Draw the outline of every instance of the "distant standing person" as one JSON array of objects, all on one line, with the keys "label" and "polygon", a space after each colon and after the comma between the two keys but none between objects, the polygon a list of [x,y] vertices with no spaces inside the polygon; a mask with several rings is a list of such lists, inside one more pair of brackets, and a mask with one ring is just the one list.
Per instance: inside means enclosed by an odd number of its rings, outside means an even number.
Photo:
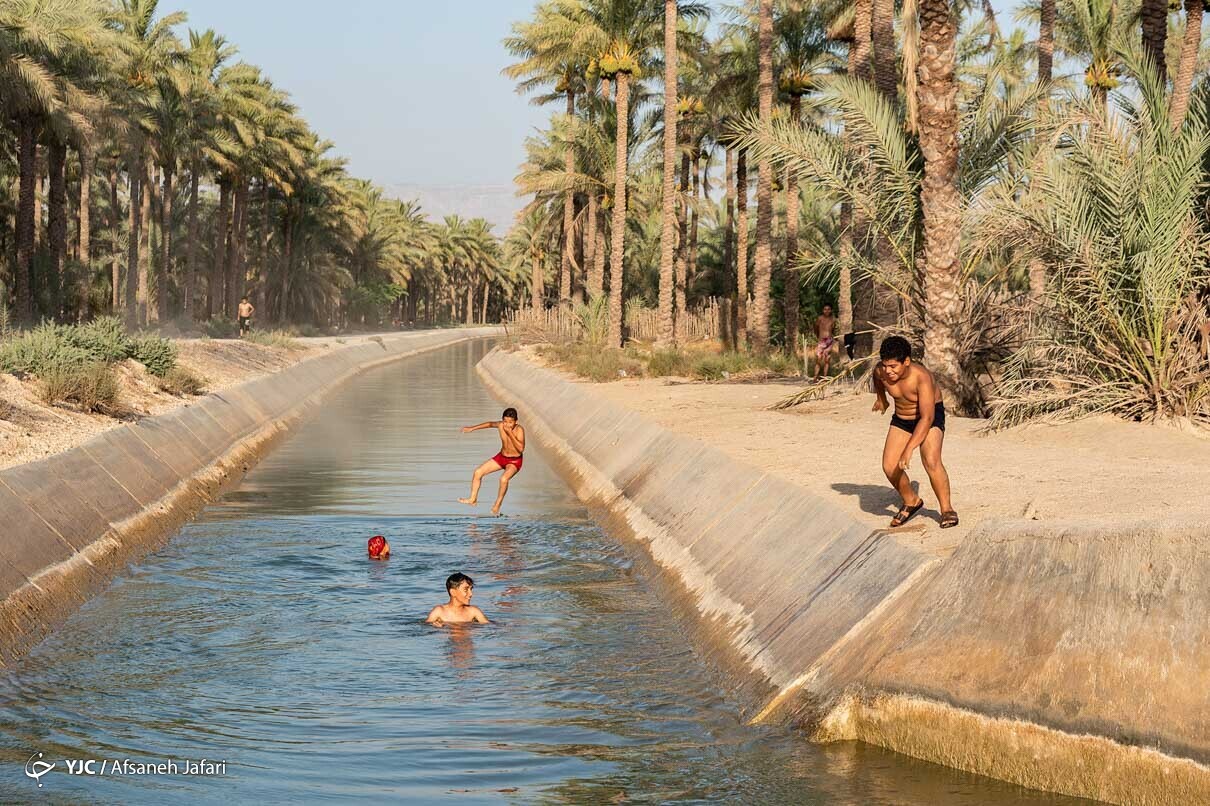
[{"label": "distant standing person", "polygon": [[251,318],[256,310],[246,296],[242,298],[237,311],[238,315],[239,335],[241,339],[251,327]]},{"label": "distant standing person", "polygon": [[813,379],[817,380],[828,375],[833,348],[835,344],[834,332],[836,324],[832,306],[826,304],[821,315],[816,320],[815,329],[818,340],[818,344],[816,348],[816,371]]},{"label": "distant standing person", "polygon": [[517,423],[518,415],[515,408],[510,407],[504,410],[501,421],[491,421],[461,428],[463,433],[469,433],[480,429],[493,428],[497,429],[501,440],[501,450],[495,456],[476,468],[473,474],[469,498],[458,498],[460,503],[475,505],[482,480],[486,475],[503,470],[497,498],[491,510],[494,515],[499,515],[501,506],[508,489],[509,481],[521,470],[525,443],[525,430]]},{"label": "distant standing person", "polygon": [[903,337],[893,336],[882,341],[879,354],[880,360],[873,374],[876,398],[873,410],[881,414],[888,409],[887,392],[894,400],[894,411],[884,446],[882,462],[884,472],[901,497],[903,504],[890,523],[891,528],[903,525],[923,507],[924,501],[913,490],[907,472],[912,453],[919,447],[923,465],[939,502],[942,528],[956,527],[960,521],[952,506],[949,476],[942,461],[946,416],[942,392],[931,372],[922,365],[912,361],[910,344]]}]

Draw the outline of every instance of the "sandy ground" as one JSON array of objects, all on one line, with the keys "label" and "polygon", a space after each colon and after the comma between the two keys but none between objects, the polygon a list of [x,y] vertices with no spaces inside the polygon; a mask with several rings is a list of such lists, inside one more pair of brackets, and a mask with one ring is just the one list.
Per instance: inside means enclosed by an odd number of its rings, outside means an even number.
[{"label": "sandy ground", "polygon": [[[927,507],[896,534],[904,541],[941,554],[949,553],[977,525],[991,518],[1094,521],[1182,517],[1210,519],[1210,439],[1202,434],[1184,432],[1168,426],[1134,424],[1101,417],[1062,425],[1033,425],[996,433],[986,432],[984,421],[948,416],[943,456],[951,477],[954,504],[963,521],[959,527],[941,531],[936,501],[916,454],[908,474],[919,483]],[[830,397],[786,411],[769,411],[766,407],[802,387],[796,383],[714,384],[661,379],[641,379],[589,385],[598,394],[644,414],[667,429],[710,443],[735,458],[827,497],[873,527],[886,527],[900,501],[881,472],[881,454],[890,416],[872,413],[873,396],[842,389]]]},{"label": "sandy ground", "polygon": [[[67,405],[47,406],[40,400],[37,379],[20,380],[11,375],[0,374],[0,468],[36,460],[79,445],[102,431],[145,416],[158,414],[197,399],[177,397],[160,391],[154,379],[136,362],[128,359],[117,366],[122,385],[121,404],[127,412],[120,418],[82,412]],[[369,334],[347,337],[299,338],[295,340],[302,349],[289,350],[236,340],[178,339],[178,364],[205,378],[207,391],[216,391],[276,371],[341,344],[358,342],[373,337]]]}]

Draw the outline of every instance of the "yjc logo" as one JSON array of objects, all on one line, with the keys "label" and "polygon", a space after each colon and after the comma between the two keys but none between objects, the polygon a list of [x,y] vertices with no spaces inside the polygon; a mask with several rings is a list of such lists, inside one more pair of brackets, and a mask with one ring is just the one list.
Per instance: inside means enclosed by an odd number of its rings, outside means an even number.
[{"label": "yjc logo", "polygon": [[37,752],[30,757],[25,766],[25,775],[36,780],[38,788],[42,787],[41,777],[50,771],[55,768],[55,763],[42,761],[43,752]]}]

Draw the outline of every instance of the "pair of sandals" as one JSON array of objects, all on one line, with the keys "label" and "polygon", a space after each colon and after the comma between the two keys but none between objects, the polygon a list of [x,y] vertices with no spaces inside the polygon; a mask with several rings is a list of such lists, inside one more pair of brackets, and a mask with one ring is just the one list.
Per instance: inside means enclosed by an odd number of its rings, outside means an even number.
[{"label": "pair of sandals", "polygon": [[[916,514],[924,505],[923,498],[915,505],[910,507],[906,505],[902,506],[890,523],[890,528],[896,528],[902,526]],[[959,525],[959,518],[957,513],[952,510],[947,510],[940,513],[942,514],[940,525],[941,529],[951,528]]]}]

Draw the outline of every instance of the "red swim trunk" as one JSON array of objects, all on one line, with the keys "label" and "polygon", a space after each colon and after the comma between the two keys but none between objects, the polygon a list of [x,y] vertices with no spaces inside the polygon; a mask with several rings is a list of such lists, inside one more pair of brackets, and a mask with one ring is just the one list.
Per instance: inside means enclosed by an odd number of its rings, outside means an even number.
[{"label": "red swim trunk", "polygon": [[506,468],[510,465],[515,466],[518,472],[522,469],[523,456],[507,457],[501,452],[493,457],[493,461],[497,463],[502,469]]}]

